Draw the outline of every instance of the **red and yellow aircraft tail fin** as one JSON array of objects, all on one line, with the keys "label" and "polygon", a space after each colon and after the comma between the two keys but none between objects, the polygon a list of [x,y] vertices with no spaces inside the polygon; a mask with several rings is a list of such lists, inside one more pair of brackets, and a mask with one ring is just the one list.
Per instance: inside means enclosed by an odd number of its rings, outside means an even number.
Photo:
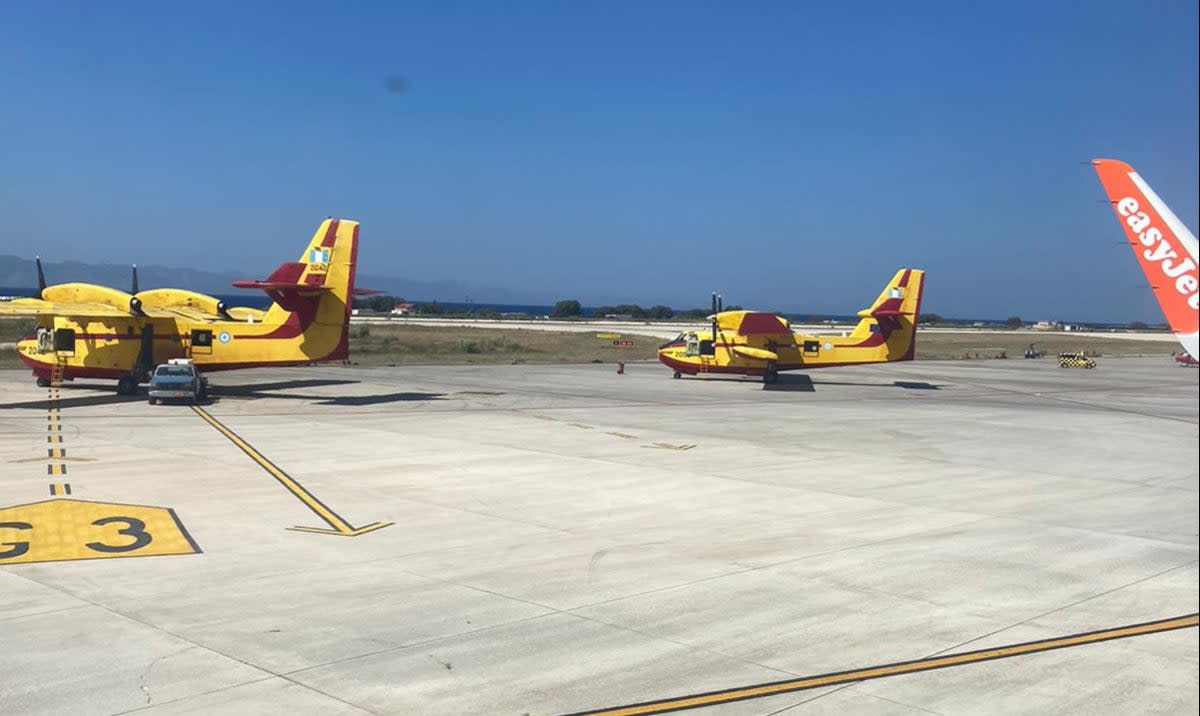
[{"label": "red and yellow aircraft tail fin", "polygon": [[359,233],[359,222],[329,218],[321,223],[298,261],[281,264],[266,280],[236,280],[233,285],[240,288],[260,288],[272,298],[273,303],[264,316],[263,323],[280,325],[285,330],[280,333],[301,336],[318,344],[337,344],[322,360],[338,360],[348,358],[348,325],[353,301]]},{"label": "red and yellow aircraft tail fin", "polygon": [[859,312],[860,320],[852,334],[876,345],[883,344],[887,346],[887,361],[911,360],[915,353],[915,335],[924,285],[925,274],[924,270],[903,268],[895,274],[870,307]]},{"label": "red and yellow aircraft tail fin", "polygon": [[1132,167],[1121,161],[1110,159],[1094,159],[1092,163],[1135,254],[1152,288],[1168,324],[1187,352],[1194,357],[1200,357],[1200,292],[1198,273],[1197,239]]}]

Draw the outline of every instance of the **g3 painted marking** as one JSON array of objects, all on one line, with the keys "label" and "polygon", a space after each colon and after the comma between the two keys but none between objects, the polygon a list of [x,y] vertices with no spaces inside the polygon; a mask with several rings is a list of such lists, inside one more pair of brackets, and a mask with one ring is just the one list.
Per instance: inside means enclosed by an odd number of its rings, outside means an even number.
[{"label": "g3 painted marking", "polygon": [[96,502],[72,499],[56,499],[0,509],[0,565],[121,557],[190,554],[201,552],[172,509],[162,507]]}]

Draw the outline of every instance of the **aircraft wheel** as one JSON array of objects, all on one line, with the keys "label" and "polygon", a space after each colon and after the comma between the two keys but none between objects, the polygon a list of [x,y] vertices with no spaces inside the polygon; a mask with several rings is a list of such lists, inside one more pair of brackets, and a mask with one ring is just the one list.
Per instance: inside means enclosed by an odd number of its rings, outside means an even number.
[{"label": "aircraft wheel", "polygon": [[673,375],[674,380],[675,379],[681,379],[682,375],[683,374],[679,371],[675,371]]},{"label": "aircraft wheel", "polygon": [[157,405],[158,401],[158,398],[150,397],[147,402],[151,405]]},{"label": "aircraft wheel", "polygon": [[42,388],[46,388],[50,387],[51,383],[49,379],[47,378],[38,377],[36,380],[36,385]]},{"label": "aircraft wheel", "polygon": [[137,382],[131,377],[127,376],[119,379],[117,388],[118,394],[125,395],[132,395],[136,393],[137,387]]}]

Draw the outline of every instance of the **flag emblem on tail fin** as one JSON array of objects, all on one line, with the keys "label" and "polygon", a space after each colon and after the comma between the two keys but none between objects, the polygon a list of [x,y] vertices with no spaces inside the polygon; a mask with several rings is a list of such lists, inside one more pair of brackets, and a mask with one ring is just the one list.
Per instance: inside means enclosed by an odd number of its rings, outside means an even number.
[{"label": "flag emblem on tail fin", "polygon": [[891,299],[899,299],[903,298],[903,288],[895,287],[889,289],[888,297]]},{"label": "flag emblem on tail fin", "polygon": [[314,248],[310,250],[308,259],[310,263],[328,263],[330,259],[330,250],[327,248]]}]

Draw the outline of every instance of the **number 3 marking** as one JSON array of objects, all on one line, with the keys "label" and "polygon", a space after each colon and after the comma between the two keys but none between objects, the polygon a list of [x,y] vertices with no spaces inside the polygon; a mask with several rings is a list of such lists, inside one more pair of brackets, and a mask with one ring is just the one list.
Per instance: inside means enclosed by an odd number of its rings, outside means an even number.
[{"label": "number 3 marking", "polygon": [[98,552],[117,553],[133,551],[146,546],[153,540],[150,534],[144,530],[146,526],[144,522],[135,518],[129,517],[114,516],[98,519],[90,524],[98,526],[103,526],[113,523],[123,523],[128,525],[117,533],[135,538],[131,544],[113,546],[98,542],[92,542],[85,544],[88,548]]}]

